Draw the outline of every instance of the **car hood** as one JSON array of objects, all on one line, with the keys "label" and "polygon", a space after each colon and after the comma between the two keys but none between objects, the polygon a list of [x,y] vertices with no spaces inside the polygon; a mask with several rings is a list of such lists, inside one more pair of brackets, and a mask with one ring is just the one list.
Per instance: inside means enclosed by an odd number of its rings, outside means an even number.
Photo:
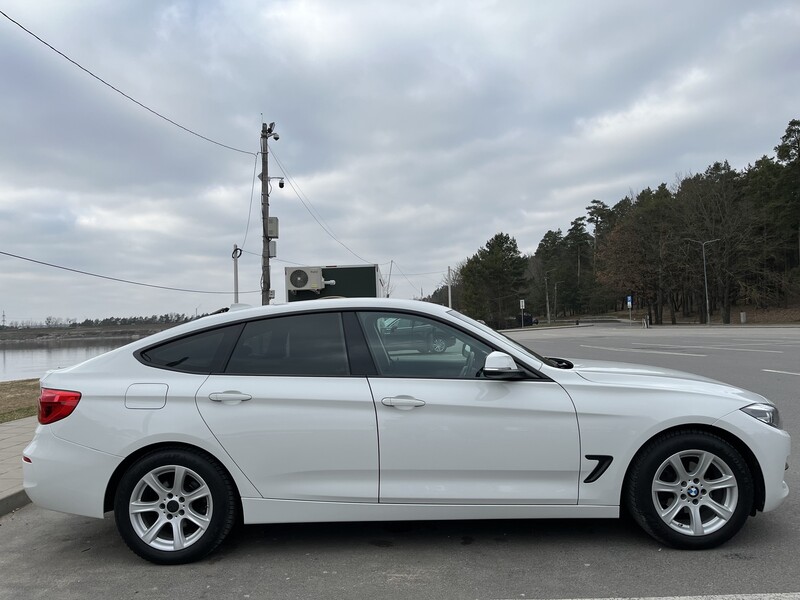
[{"label": "car hood", "polygon": [[765,398],[755,393],[699,375],[675,370],[645,365],[579,359],[572,361],[574,365],[572,371],[586,381],[600,384],[630,387],[679,391],[695,394],[711,395],[739,400],[744,404],[756,402],[768,402]]}]

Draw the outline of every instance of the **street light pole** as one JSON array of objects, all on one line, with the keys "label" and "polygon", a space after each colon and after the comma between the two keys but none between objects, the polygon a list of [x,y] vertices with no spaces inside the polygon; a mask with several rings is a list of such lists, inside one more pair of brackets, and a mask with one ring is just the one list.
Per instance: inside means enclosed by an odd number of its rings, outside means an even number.
[{"label": "street light pole", "polygon": [[705,298],[707,321],[706,325],[710,327],[710,310],[707,275],[707,267],[705,247],[709,244],[720,241],[720,237],[715,239],[704,241],[689,239],[687,240],[696,243],[701,244],[702,248],[702,252],[704,273]]}]

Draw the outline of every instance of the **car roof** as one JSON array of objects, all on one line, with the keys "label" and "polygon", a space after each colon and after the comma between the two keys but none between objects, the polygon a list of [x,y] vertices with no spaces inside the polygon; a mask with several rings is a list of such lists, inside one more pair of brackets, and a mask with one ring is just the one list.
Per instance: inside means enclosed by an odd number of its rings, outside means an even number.
[{"label": "car roof", "polygon": [[236,320],[264,316],[302,312],[337,310],[377,309],[382,310],[395,310],[419,312],[431,314],[443,314],[452,309],[432,303],[416,300],[385,298],[320,298],[322,299],[300,301],[283,304],[240,308],[223,314],[229,317],[220,321]]},{"label": "car roof", "polygon": [[239,321],[263,317],[305,313],[309,312],[339,310],[390,310],[421,313],[436,316],[445,315],[451,308],[427,302],[415,300],[384,298],[325,298],[275,305],[268,305],[245,308],[241,305],[234,305],[232,310],[212,314],[160,332],[129,345],[131,347],[140,347],[153,344],[196,331]]}]

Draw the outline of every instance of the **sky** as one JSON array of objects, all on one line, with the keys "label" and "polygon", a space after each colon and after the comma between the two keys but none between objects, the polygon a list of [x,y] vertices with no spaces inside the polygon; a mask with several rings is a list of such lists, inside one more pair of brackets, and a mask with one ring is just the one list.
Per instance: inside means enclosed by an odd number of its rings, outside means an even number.
[{"label": "sky", "polygon": [[800,5],[796,0],[675,2],[504,0],[265,0],[107,1],[1,0],[0,35],[0,305],[6,324],[173,313],[202,314],[233,303],[233,244],[245,249],[239,261],[240,303],[260,304],[261,232],[259,139],[262,123],[274,122],[280,139],[269,142],[269,175],[286,177],[286,187],[270,191],[270,215],[280,218],[280,235],[270,274],[278,303],[285,301],[285,267],[378,264],[395,298],[428,295],[444,282],[448,267],[456,267],[500,231],[514,237],[522,253],[533,253],[547,230],[567,230],[594,198],[611,206],[630,193],[675,181],[725,159],[738,170],[773,152],[791,119],[800,117]]}]

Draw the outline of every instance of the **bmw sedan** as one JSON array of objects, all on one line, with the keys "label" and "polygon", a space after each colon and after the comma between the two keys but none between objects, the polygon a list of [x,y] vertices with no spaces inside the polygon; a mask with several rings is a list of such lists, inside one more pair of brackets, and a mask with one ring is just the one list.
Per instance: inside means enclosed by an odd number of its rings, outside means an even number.
[{"label": "bmw sedan", "polygon": [[[782,430],[777,408],[762,396],[696,375],[642,366],[539,356],[480,323],[447,308],[422,302],[382,299],[336,299],[243,309],[206,317],[138,341],[78,365],[49,372],[42,379],[37,432],[24,453],[24,487],[33,502],[48,509],[100,518],[112,511],[122,539],[139,556],[162,565],[202,559],[223,541],[236,521],[252,523],[548,518],[615,518],[625,509],[654,539],[678,548],[699,549],[720,545],[738,532],[750,515],[777,508],[789,493],[783,477],[790,452],[790,436]],[[417,353],[392,345],[386,323],[410,319],[455,341],[441,352]]]}]

